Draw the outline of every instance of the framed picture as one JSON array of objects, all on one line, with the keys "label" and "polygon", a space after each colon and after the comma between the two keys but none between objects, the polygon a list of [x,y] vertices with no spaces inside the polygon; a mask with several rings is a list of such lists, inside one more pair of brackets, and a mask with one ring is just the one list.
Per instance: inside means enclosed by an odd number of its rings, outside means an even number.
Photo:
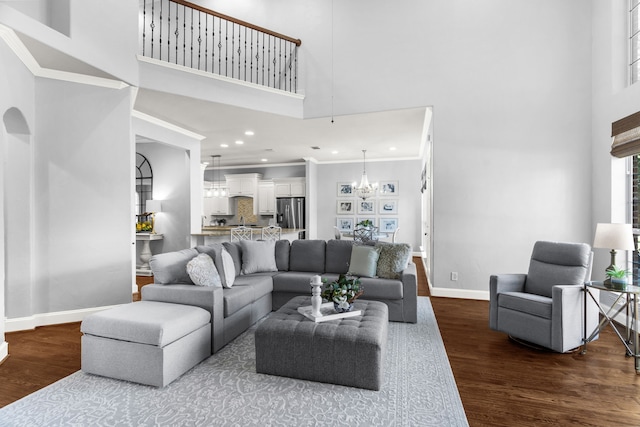
[{"label": "framed picture", "polygon": [[398,226],[398,218],[380,218],[379,231],[382,232],[394,232]]},{"label": "framed picture", "polygon": [[357,214],[364,215],[375,215],[375,201],[373,200],[360,200],[356,203],[358,203],[357,208]]},{"label": "framed picture", "polygon": [[340,197],[352,197],[354,194],[352,183],[343,182],[339,182],[338,184],[337,182],[337,196]]},{"label": "framed picture", "polygon": [[380,182],[379,191],[380,195],[385,196],[396,196],[399,194],[398,181],[382,181]]},{"label": "framed picture", "polygon": [[352,218],[337,218],[337,228],[342,232],[352,232],[354,228],[354,219]]},{"label": "framed picture", "polygon": [[398,200],[396,199],[381,199],[378,201],[379,205],[379,214],[397,214],[398,212]]},{"label": "framed picture", "polygon": [[355,212],[355,201],[351,200],[337,200],[337,214],[346,215],[344,214],[349,214],[353,215]]}]

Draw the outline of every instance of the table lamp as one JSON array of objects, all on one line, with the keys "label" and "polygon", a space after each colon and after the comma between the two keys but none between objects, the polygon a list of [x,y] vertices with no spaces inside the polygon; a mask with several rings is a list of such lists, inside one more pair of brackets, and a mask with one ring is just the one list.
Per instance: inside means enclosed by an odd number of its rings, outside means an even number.
[{"label": "table lamp", "polygon": [[151,214],[152,220],[152,225],[151,229],[152,229],[151,233],[155,234],[155,214],[159,212],[162,212],[162,205],[160,200],[147,200],[146,203],[145,208],[146,206],[146,211]]},{"label": "table lamp", "polygon": [[[614,267],[616,262],[615,257],[617,253],[616,250],[624,250],[626,251],[635,249],[632,228],[631,224],[602,223],[598,223],[596,229],[593,247],[596,248],[601,248],[610,249],[611,259],[611,263],[606,269],[606,271]],[[606,282],[611,280],[607,278]]]}]

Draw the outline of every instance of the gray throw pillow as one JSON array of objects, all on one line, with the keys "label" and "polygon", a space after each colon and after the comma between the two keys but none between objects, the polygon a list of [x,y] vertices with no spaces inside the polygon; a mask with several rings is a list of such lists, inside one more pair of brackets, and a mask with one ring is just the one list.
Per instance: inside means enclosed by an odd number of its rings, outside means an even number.
[{"label": "gray throw pillow", "polygon": [[375,247],[370,246],[354,245],[352,248],[348,275],[364,277],[375,277],[377,263],[379,256],[379,250]]},{"label": "gray throw pillow", "polygon": [[271,272],[278,271],[275,256],[275,241],[254,241],[244,240],[240,242],[242,250],[242,274],[249,274],[261,272]]},{"label": "gray throw pillow", "polygon": [[394,279],[399,279],[403,270],[406,269],[411,258],[411,254],[412,250],[411,245],[404,243],[394,243],[377,242],[375,246],[380,250],[380,254],[377,265],[376,275],[381,278]]},{"label": "gray throw pillow", "polygon": [[222,287],[221,279],[212,259],[209,255],[202,253],[197,256],[187,263],[186,269],[189,276],[195,285],[199,286]]}]

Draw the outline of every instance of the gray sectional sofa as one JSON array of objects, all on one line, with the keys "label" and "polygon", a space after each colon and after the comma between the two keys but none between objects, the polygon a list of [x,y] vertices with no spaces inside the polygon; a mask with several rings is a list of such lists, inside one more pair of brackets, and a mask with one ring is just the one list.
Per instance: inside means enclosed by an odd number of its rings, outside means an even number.
[{"label": "gray sectional sofa", "polygon": [[[316,274],[330,282],[353,269],[352,251],[356,252],[353,241],[339,240],[296,240],[291,243],[285,239],[275,242],[228,242],[197,247],[176,252],[154,255],[150,261],[155,283],[142,287],[142,300],[182,304],[204,308],[211,313],[212,332],[212,353],[216,352],[270,312],[278,309],[295,296],[310,295],[310,280]],[[411,249],[409,245],[377,243],[375,247],[379,257],[377,266],[379,274],[369,274],[375,277],[360,277],[365,293],[359,298],[384,302],[389,307],[389,321],[417,322],[417,290],[416,267],[411,260]],[[202,253],[210,256],[220,276],[221,286],[195,286],[187,271],[187,264]],[[397,265],[402,265],[401,272]]]}]

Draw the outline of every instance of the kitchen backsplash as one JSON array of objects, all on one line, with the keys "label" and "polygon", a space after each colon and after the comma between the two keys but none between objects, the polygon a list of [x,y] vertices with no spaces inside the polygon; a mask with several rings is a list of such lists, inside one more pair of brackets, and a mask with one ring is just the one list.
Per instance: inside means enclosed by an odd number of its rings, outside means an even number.
[{"label": "kitchen backsplash", "polygon": [[239,220],[243,216],[245,224],[255,224],[258,222],[258,218],[253,212],[253,205],[254,199],[249,197],[237,197],[237,209],[236,216]]}]

